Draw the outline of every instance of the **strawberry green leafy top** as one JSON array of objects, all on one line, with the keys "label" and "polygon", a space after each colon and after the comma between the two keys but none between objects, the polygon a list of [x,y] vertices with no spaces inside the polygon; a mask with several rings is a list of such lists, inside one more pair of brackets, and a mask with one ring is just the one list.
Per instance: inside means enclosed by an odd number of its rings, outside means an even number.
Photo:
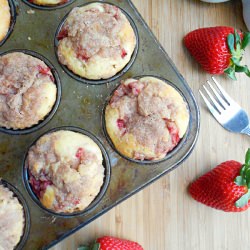
[{"label": "strawberry green leafy top", "polygon": [[250,71],[246,65],[242,66],[240,63],[242,59],[245,48],[249,45],[250,41],[250,33],[248,32],[244,32],[243,34],[243,38],[242,40],[239,34],[235,29],[234,35],[233,33],[229,34],[227,38],[227,42],[231,55],[230,64],[228,68],[224,71],[231,79],[236,80],[235,72],[244,72],[249,78],[250,76]]},{"label": "strawberry green leafy top", "polygon": [[248,192],[242,196],[240,196],[242,197],[235,202],[236,207],[242,207],[246,205],[250,199],[250,148],[249,148],[246,154],[245,158],[245,162],[242,166],[241,170],[240,171],[240,175],[236,177],[235,181],[235,185],[236,184],[240,186],[246,186],[248,190]]}]

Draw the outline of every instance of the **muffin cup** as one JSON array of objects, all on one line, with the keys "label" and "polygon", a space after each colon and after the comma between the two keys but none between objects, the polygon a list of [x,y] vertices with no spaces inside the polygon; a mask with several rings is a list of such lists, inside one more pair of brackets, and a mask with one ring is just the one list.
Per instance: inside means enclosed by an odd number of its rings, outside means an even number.
[{"label": "muffin cup", "polygon": [[23,207],[25,223],[24,221],[24,229],[23,234],[19,242],[14,249],[16,250],[20,250],[23,249],[24,246],[29,234],[30,228],[30,214],[28,206],[24,198],[20,192],[14,186],[8,182],[2,179],[0,179],[0,184],[7,188],[14,193],[14,197],[17,197],[18,200],[22,206]]},{"label": "muffin cup", "polygon": [[2,41],[0,43],[0,48],[3,45],[10,36],[14,28],[16,22],[16,18],[17,14],[16,11],[16,7],[13,1],[14,0],[8,0],[9,5],[10,7],[10,11],[11,17],[10,26],[8,31],[6,35]]},{"label": "muffin cup", "polygon": [[[77,216],[82,216],[87,214],[93,211],[98,205],[102,199],[106,192],[110,181],[111,171],[110,159],[101,141],[95,136],[89,132],[83,129],[76,127],[70,126],[66,126],[64,127],[60,127],[50,130],[43,134],[32,143],[28,149],[25,155],[23,162],[23,181],[26,188],[26,189],[33,200],[40,208],[53,215],[56,216],[67,218],[69,218]],[[36,144],[36,143],[40,138],[46,134],[48,134],[54,132],[59,131],[62,130],[67,130],[80,133],[87,136],[93,140],[99,147],[102,153],[103,159],[103,165],[105,169],[104,177],[104,181],[102,186],[98,194],[95,198],[89,205],[88,207],[81,211],[79,211],[71,213],[57,213],[54,211],[43,206],[39,199],[33,191],[31,186],[29,182],[29,173],[27,163],[26,161],[30,147],[31,147]]]},{"label": "muffin cup", "polygon": [[[97,2],[90,2],[92,3],[104,3],[108,4],[113,5],[119,8],[126,17],[128,20],[134,32],[136,39],[136,45],[130,60],[124,68],[115,75],[107,79],[93,80],[82,77],[76,74],[72,71],[65,65],[61,64],[59,60],[57,51],[58,43],[59,42],[57,38],[61,30],[61,29],[65,22],[68,16],[71,11],[68,12],[64,17],[58,27],[54,38],[54,43],[55,53],[58,61],[61,66],[66,73],[74,79],[82,83],[88,84],[95,85],[105,84],[114,80],[120,77],[128,71],[133,64],[137,56],[139,48],[139,36],[137,28],[131,16],[125,11],[121,8],[111,3],[99,1],[95,1]],[[91,3],[89,2],[82,5],[76,7],[82,7],[87,5]]]},{"label": "muffin cup", "polygon": [[35,8],[41,10],[51,10],[60,9],[65,7],[73,3],[76,0],[70,0],[67,2],[62,4],[52,5],[39,5],[32,3],[27,0],[22,0],[24,3],[33,8]]},{"label": "muffin cup", "polygon": [[10,50],[0,54],[0,56],[6,55],[6,54],[14,52],[21,52],[39,59],[43,61],[50,69],[53,76],[55,80],[55,83],[57,90],[56,100],[53,107],[49,113],[45,116],[43,120],[40,121],[36,124],[28,128],[22,129],[9,129],[4,127],[0,127],[0,132],[3,132],[7,134],[16,135],[22,135],[32,133],[38,130],[47,124],[52,118],[56,112],[59,106],[61,98],[62,93],[61,86],[61,82],[58,74],[55,68],[51,62],[43,56],[33,51],[28,50],[24,49],[16,49],[14,50]]},{"label": "muffin cup", "polygon": [[[190,128],[191,116],[189,120],[189,125],[185,134],[181,139],[175,148],[168,153],[166,155],[164,158],[157,160],[151,160],[153,161],[147,160],[136,160],[128,157],[124,155],[117,150],[108,133],[106,127],[105,113],[107,105],[108,105],[114,93],[120,85],[120,83],[112,92],[108,98],[106,100],[102,111],[102,115],[101,120],[103,132],[109,144],[115,152],[125,159],[131,162],[142,165],[152,165],[161,163],[169,159],[179,151],[183,144],[185,144],[187,138],[190,131]],[[134,79],[139,79],[145,77],[153,77],[158,79],[161,80],[175,89],[180,94],[187,105],[188,110],[190,116],[190,109],[188,105],[188,103],[186,99],[180,90],[171,82],[170,81],[158,76],[150,75],[145,75],[141,76],[131,77]]]}]

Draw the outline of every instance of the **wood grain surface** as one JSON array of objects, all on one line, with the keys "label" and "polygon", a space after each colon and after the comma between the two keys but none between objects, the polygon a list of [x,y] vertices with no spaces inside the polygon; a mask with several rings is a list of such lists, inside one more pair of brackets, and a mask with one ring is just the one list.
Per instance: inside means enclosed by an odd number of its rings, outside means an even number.
[{"label": "wood grain surface", "polygon": [[[233,249],[246,250],[250,249],[250,241],[248,225],[250,218],[250,210],[242,213],[227,213],[207,207],[193,200],[187,193],[187,188],[190,182],[220,162],[230,159],[243,161],[245,152],[250,145],[250,138],[243,135],[233,134],[226,131],[213,119],[204,106],[198,94],[198,90],[201,86],[210,76],[202,71],[189,55],[183,45],[182,39],[186,33],[197,28],[220,25],[233,26],[246,31],[242,16],[242,6],[240,0],[231,1],[219,4],[210,4],[195,0],[132,0],[138,9],[162,44],[178,68],[193,90],[201,110],[201,129],[199,139],[195,149],[190,157],[178,168],[101,217],[63,241],[53,248],[53,250],[74,250],[81,244],[91,242],[97,237],[104,235],[111,235],[137,241],[147,250],[229,250]],[[238,81],[234,82],[222,76],[217,77],[223,86],[236,101],[250,113],[250,79],[243,75],[238,77]],[[247,48],[245,62],[250,66],[250,50]]]}]

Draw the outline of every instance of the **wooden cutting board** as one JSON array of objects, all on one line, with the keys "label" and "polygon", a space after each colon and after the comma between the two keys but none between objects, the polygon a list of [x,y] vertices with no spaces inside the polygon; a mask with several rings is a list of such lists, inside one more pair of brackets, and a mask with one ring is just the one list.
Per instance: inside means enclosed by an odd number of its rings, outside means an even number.
[{"label": "wooden cutting board", "polygon": [[[250,219],[250,210],[242,213],[235,214],[222,212],[205,206],[194,201],[187,193],[187,187],[190,182],[220,162],[230,159],[243,161],[245,152],[250,145],[250,137],[229,133],[219,126],[205,108],[198,94],[198,90],[201,86],[210,76],[202,71],[189,55],[183,45],[182,39],[186,33],[197,28],[220,25],[231,26],[246,30],[243,22],[241,1],[234,1],[218,4],[210,4],[195,0],[132,0],[145,19],[193,90],[201,109],[201,129],[199,139],[195,149],[189,159],[178,168],[98,219],[58,244],[53,250],[74,250],[81,244],[91,242],[97,237],[104,235],[112,235],[138,241],[147,250],[229,250],[233,249],[246,250],[250,249],[250,231],[247,224]],[[243,75],[238,77],[238,81],[234,82],[222,76],[216,78],[236,101],[250,113],[250,79]],[[245,63],[250,66],[250,49],[247,48]]]}]

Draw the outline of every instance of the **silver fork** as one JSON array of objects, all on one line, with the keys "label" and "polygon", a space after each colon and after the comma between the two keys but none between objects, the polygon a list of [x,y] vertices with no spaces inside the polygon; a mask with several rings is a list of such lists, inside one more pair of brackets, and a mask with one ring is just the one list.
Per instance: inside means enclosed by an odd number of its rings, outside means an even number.
[{"label": "silver fork", "polygon": [[204,84],[203,87],[209,98],[206,97],[200,89],[199,91],[208,108],[212,114],[215,118],[223,127],[231,132],[246,134],[250,136],[250,128],[249,119],[247,113],[229,96],[217,81],[213,76],[212,79],[214,84],[207,80],[208,88]]}]

